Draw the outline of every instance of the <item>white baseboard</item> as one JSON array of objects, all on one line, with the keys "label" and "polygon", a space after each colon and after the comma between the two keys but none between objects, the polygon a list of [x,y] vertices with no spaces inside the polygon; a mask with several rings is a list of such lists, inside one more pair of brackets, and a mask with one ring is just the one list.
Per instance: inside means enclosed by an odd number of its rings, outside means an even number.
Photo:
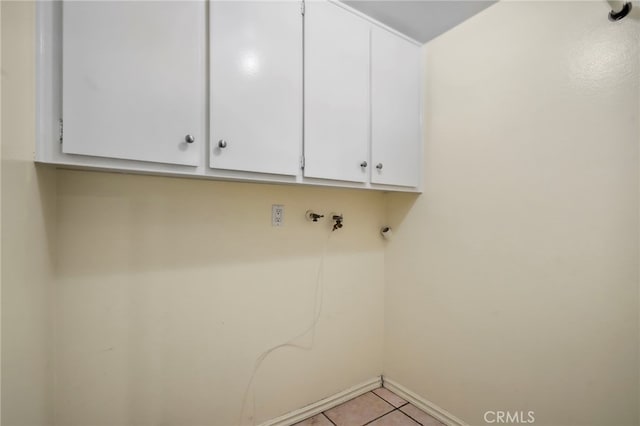
[{"label": "white baseboard", "polygon": [[301,421],[334,407],[347,401],[377,388],[381,387],[382,383],[381,377],[376,377],[362,383],[302,408],[263,423],[259,426],[290,426]]},{"label": "white baseboard", "polygon": [[383,382],[383,386],[404,399],[443,423],[448,426],[469,426],[465,422],[431,402],[421,397],[393,380],[388,378],[385,375]]}]

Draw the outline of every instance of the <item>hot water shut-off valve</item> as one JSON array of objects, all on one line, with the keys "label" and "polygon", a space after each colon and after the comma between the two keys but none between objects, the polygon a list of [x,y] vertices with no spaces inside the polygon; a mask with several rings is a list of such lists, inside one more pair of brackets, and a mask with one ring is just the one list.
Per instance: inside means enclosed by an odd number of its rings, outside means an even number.
[{"label": "hot water shut-off valve", "polygon": [[307,210],[305,216],[308,221],[314,222],[318,222],[318,220],[324,218],[324,215],[322,214],[317,213],[312,210]]}]

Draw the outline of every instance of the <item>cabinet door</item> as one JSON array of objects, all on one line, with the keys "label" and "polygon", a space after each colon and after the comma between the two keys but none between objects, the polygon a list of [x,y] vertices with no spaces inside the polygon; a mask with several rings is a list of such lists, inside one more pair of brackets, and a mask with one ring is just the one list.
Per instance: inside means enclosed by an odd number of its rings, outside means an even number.
[{"label": "cabinet door", "polygon": [[297,176],[299,170],[302,141],[302,24],[301,3],[289,1],[273,2],[215,1],[210,4],[211,118],[210,167],[215,168]]},{"label": "cabinet door", "polygon": [[374,28],[372,34],[372,183],[418,187],[420,175],[421,131],[420,108],[421,87],[420,82],[420,48],[405,40],[380,28]]},{"label": "cabinet door", "polygon": [[206,121],[205,6],[203,2],[80,2],[63,3],[63,109],[64,131],[63,152],[67,153],[194,166],[199,165]]},{"label": "cabinet door", "polygon": [[323,1],[307,2],[305,17],[305,130],[304,149],[305,161],[304,176],[358,182],[366,182],[368,175],[368,167],[361,167],[361,163],[369,161],[369,27],[367,22],[336,5]]}]

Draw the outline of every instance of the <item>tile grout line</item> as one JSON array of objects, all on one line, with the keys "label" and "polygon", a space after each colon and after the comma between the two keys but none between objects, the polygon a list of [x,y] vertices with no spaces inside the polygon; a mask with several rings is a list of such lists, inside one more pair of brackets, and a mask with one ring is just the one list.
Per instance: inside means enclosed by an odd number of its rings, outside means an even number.
[{"label": "tile grout line", "polygon": [[[423,424],[416,419],[412,417],[412,416],[405,412],[401,410],[400,410],[401,412],[414,421],[418,424],[422,426]],[[406,406],[410,404],[408,402],[401,407],[398,408],[401,408]]]},{"label": "tile grout line", "polygon": [[[400,409],[410,404],[409,402],[405,402],[404,404],[398,407],[394,407],[394,409],[362,425],[362,426],[366,426],[396,411],[398,411],[415,422],[417,424],[421,426],[423,426],[424,425]],[[387,402],[389,401],[384,400]]]},{"label": "tile grout line", "polygon": [[[406,401],[402,404],[397,407],[393,405],[390,401],[388,401],[381,396],[376,393],[372,390],[370,392],[391,406],[392,410],[385,413],[365,423],[360,426],[366,426],[396,411],[400,411],[404,415],[409,418],[416,423],[421,426],[423,426],[423,424],[405,412],[400,409],[406,406],[411,404]],[[338,425],[326,414],[326,411],[319,413],[324,417],[334,426]]]},{"label": "tile grout line", "polygon": [[337,426],[336,423],[331,420],[325,413],[325,412],[320,413],[329,421],[332,425]]},{"label": "tile grout line", "polygon": [[[423,426],[425,425],[401,409],[411,404],[410,402],[406,401],[402,404],[396,407],[392,403],[376,393],[375,394],[375,389],[369,392],[375,395],[386,403],[392,407],[392,410],[385,413],[361,425],[361,426],[365,426],[369,425],[378,420],[396,411],[400,411],[403,415],[414,421],[418,425]],[[334,426],[338,425],[326,414],[327,410],[320,413],[326,419]]]},{"label": "tile grout line", "polygon": [[408,404],[408,403],[406,400],[404,403],[397,407],[390,401],[387,400],[383,397],[379,395],[374,391],[381,388],[378,388],[371,391],[371,393],[372,393],[395,408],[400,408]]},{"label": "tile grout line", "polygon": [[375,390],[378,390],[376,389],[374,390],[372,390],[371,393],[373,394],[384,401],[392,406],[392,407],[397,408],[389,401],[388,401],[381,396],[376,393]]},{"label": "tile grout line", "polygon": [[393,413],[395,411],[399,411],[399,409],[394,407],[394,409],[376,418],[375,418],[368,422],[362,425],[363,426],[369,425],[370,424],[384,417],[389,414]]}]

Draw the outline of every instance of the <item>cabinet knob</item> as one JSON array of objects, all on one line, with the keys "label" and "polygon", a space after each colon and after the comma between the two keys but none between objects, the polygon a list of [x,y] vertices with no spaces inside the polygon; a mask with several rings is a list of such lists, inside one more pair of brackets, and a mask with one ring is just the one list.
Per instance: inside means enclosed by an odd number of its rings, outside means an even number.
[{"label": "cabinet knob", "polygon": [[218,146],[220,148],[226,148],[227,146],[227,141],[223,139],[221,139],[220,141],[219,139]]},{"label": "cabinet knob", "polygon": [[365,161],[364,161],[359,165],[363,168],[366,168],[368,165],[369,164]]},{"label": "cabinet knob", "polygon": [[190,134],[187,134],[185,137],[185,142],[191,144],[189,143],[193,143],[195,140],[194,136]]},{"label": "cabinet knob", "polygon": [[383,166],[383,164],[382,163],[378,163],[376,166],[376,169],[381,170],[382,170]]}]

